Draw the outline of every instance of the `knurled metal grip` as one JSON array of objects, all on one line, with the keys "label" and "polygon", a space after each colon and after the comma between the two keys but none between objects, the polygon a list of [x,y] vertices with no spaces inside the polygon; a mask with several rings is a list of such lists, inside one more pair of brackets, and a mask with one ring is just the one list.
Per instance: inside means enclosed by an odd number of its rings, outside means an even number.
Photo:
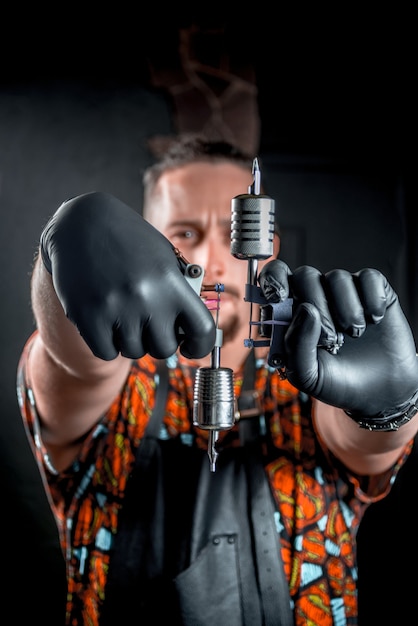
[{"label": "knurled metal grip", "polygon": [[232,199],[231,204],[231,245],[230,250],[232,255],[240,259],[249,259],[253,258],[262,260],[271,257],[273,253],[273,243],[275,227],[275,202],[271,197],[264,195],[242,194]]}]

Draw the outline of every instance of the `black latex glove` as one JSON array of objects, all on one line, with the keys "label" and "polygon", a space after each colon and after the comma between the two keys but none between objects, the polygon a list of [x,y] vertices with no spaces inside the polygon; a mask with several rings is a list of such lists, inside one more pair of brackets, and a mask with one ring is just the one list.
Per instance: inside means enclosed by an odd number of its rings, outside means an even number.
[{"label": "black latex glove", "polygon": [[75,325],[94,354],[102,359],[111,360],[120,353],[129,358],[138,358],[148,353],[157,358],[165,358],[174,353],[179,345],[182,353],[188,357],[199,358],[208,354],[214,346],[216,332],[213,317],[185,279],[170,242],[136,212],[116,198],[108,194],[92,192],[72,199],[62,204],[48,223],[41,237],[41,253],[45,266],[52,275],[55,290],[67,316]]},{"label": "black latex glove", "polygon": [[[299,389],[324,402],[359,415],[385,417],[407,409],[418,390],[418,363],[413,335],[395,293],[385,277],[376,269],[363,269],[353,274],[343,270],[334,270],[323,275],[314,267],[302,266],[292,273],[286,264],[279,260],[274,260],[265,265],[259,276],[260,287],[269,302],[280,302],[289,295],[293,298],[293,316],[285,337],[285,362],[287,379]],[[336,354],[318,345],[331,347],[337,343],[337,332],[344,333],[344,343]]]}]

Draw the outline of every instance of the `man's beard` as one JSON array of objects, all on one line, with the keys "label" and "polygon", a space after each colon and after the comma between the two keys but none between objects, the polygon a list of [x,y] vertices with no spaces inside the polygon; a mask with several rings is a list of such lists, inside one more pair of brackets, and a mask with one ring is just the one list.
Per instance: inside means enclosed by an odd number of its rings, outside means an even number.
[{"label": "man's beard", "polygon": [[223,342],[224,344],[234,340],[238,334],[240,329],[240,323],[238,315],[232,315],[226,320],[220,319],[219,327],[222,331],[223,335]]}]

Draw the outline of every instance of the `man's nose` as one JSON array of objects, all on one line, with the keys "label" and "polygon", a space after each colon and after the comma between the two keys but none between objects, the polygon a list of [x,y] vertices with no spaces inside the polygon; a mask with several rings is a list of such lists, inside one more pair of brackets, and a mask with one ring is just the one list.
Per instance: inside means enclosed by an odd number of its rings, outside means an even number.
[{"label": "man's nose", "polygon": [[215,278],[223,275],[225,271],[230,258],[229,249],[225,251],[225,246],[215,238],[211,238],[204,247],[204,252],[202,249],[202,264],[205,269],[206,278],[207,280],[210,276]]}]

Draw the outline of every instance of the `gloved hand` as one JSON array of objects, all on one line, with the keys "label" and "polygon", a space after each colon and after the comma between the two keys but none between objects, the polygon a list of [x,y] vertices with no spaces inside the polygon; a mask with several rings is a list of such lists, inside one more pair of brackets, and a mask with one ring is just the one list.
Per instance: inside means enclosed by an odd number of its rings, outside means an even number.
[{"label": "gloved hand", "polygon": [[76,197],[62,204],[48,223],[41,236],[41,253],[44,264],[51,274],[55,290],[67,316],[75,325],[94,354],[105,360],[114,359],[119,352],[128,358],[138,358],[148,353],[157,358],[165,358],[174,353],[179,345],[182,353],[188,357],[200,358],[208,354],[214,346],[216,331],[212,316],[184,277],[171,243],[137,213],[118,199],[106,193],[93,192]]},{"label": "gloved hand", "polygon": [[[285,336],[285,362],[287,379],[300,390],[328,404],[344,409],[364,427],[371,427],[362,418],[371,416],[372,429],[385,430],[384,424],[390,422],[390,416],[398,416],[408,411],[417,402],[418,382],[418,362],[413,335],[395,293],[385,277],[376,269],[363,269],[353,274],[343,270],[335,270],[322,274],[314,267],[302,266],[292,273],[287,265],[279,260],[273,260],[264,266],[259,276],[261,290],[269,302],[281,302],[289,295],[293,298],[293,316]],[[337,333],[344,333],[344,344],[338,350]]]}]

